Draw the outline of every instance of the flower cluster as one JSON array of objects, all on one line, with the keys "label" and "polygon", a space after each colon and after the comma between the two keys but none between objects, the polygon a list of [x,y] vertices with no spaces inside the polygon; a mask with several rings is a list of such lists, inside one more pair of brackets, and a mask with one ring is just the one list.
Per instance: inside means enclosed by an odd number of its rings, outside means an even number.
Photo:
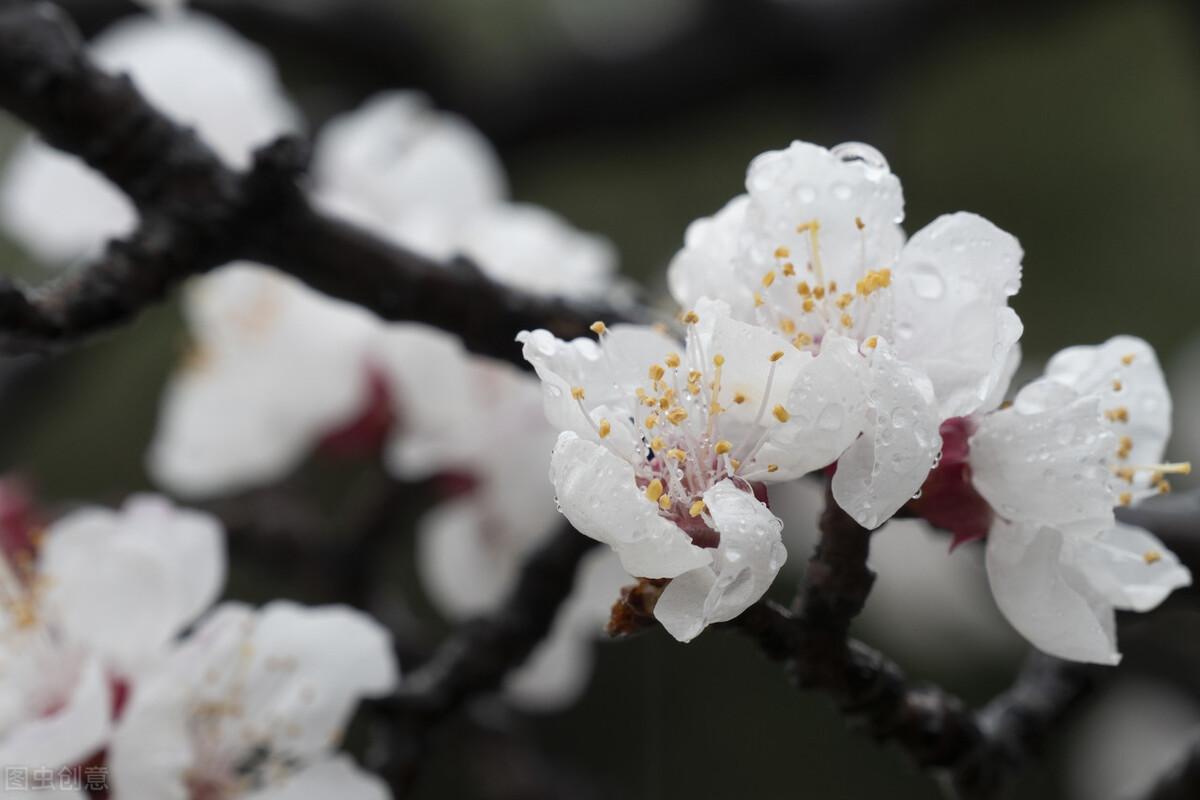
[{"label": "flower cluster", "polygon": [[1121,336],[1099,347],[1072,347],[1052,359],[1045,375],[1000,408],[1018,363],[1022,323],[1007,301],[1020,287],[1022,251],[1017,240],[978,215],[958,213],[940,217],[905,241],[901,185],[880,153],[861,143],[827,149],[797,141],[786,149],[757,156],[747,172],[746,193],[691,227],[667,274],[686,334],[679,342],[660,329],[594,326],[598,340],[560,341],[544,330],[521,333],[525,356],[543,380],[546,415],[560,431],[550,470],[560,509],[580,532],[611,545],[628,571],[641,578],[670,578],[654,613],[675,637],[688,641],[708,624],[733,618],[766,591],[786,556],[763,485],[828,468],[835,502],[861,526],[876,529],[904,508],[955,534],[955,542],[987,537],[987,573],[999,608],[1018,631],[1046,652],[1078,660],[1115,663],[1114,608],[1148,611],[1191,576],[1150,533],[1116,523],[1112,507],[1167,490],[1166,476],[1191,467],[1162,463],[1171,405],[1154,353],[1143,341]]},{"label": "flower cluster", "polygon": [[320,796],[333,780],[341,797],[387,798],[381,783],[332,751],[360,699],[393,692],[399,679],[388,633],[370,619],[343,607],[307,608],[279,601],[257,611],[235,603],[222,604],[201,618],[220,592],[225,570],[224,542],[219,523],[206,514],[178,509],[156,496],[133,497],[120,511],[84,507],[41,529],[28,512],[28,500],[6,485],[0,499],[4,530],[0,572],[0,763],[50,768],[103,764],[111,797],[213,797]]}]

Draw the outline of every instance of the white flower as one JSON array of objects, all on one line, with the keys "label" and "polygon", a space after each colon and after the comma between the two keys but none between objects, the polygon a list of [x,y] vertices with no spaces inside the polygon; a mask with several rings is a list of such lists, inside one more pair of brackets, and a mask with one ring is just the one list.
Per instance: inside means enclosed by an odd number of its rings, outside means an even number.
[{"label": "white flower", "polygon": [[312,172],[315,182],[314,199],[323,207],[398,243],[439,259],[454,255],[466,220],[500,203],[507,194],[506,178],[495,152],[483,136],[460,117],[431,109],[425,96],[415,92],[389,92],[375,96],[358,109],[333,119],[324,127],[315,145]]},{"label": "white flower", "polygon": [[360,699],[385,695],[397,686],[398,673],[388,633],[362,614],[343,607],[304,608],[288,602],[275,602],[258,611],[233,603],[221,605],[177,648],[159,670],[135,687],[127,709],[113,736],[109,752],[110,776],[115,796],[170,798],[208,797],[301,800],[334,797],[367,800],[390,797],[385,785],[333,753]]},{"label": "white flower", "polygon": [[14,547],[10,536],[0,562],[0,764],[55,767],[74,765],[102,748],[108,738],[117,695],[155,669],[171,640],[214,600],[224,577],[223,541],[218,523],[204,514],[176,509],[158,497],[146,496],[131,499],[119,513],[97,508],[83,508],[52,524],[38,550],[30,537],[25,546]]},{"label": "white flower", "polygon": [[[764,594],[787,555],[780,541],[780,523],[755,496],[752,483],[791,479],[835,459],[862,426],[841,424],[846,416],[863,416],[866,364],[849,339],[831,337],[819,357],[796,349],[770,331],[732,320],[724,303],[703,301],[687,317],[687,347],[649,327],[595,325],[600,342],[583,339],[563,343],[545,330],[521,333],[525,356],[542,378],[546,415],[561,432],[551,460],[551,476],[562,512],[580,532],[612,546],[631,575],[648,578],[675,578],[657,603],[656,616],[677,639],[690,640],[709,623],[731,619]],[[888,356],[882,345],[872,359]]]},{"label": "white flower", "polygon": [[[253,149],[300,127],[298,112],[285,100],[269,55],[219,22],[196,13],[182,12],[165,18],[135,17],[115,24],[95,39],[90,52],[105,69],[126,71],[149,100],[179,123],[190,126],[226,160],[238,167],[248,166]],[[0,221],[19,242],[44,262],[59,263],[96,254],[107,240],[130,233],[136,222],[136,212],[125,196],[76,158],[59,152],[31,137],[17,147],[0,188]]]},{"label": "white flower", "polygon": [[373,316],[354,305],[326,298],[289,277],[252,264],[230,265],[190,285],[184,306],[195,345],[184,366],[172,378],[164,395],[160,423],[148,455],[151,472],[162,484],[186,496],[210,495],[276,479],[294,468],[322,437],[354,419],[371,400],[369,347],[381,324]]},{"label": "white flower", "polygon": [[1162,543],[1144,530],[1114,522],[1113,505],[1132,503],[1167,489],[1165,474],[1188,471],[1188,464],[1161,464],[1170,426],[1171,401],[1153,349],[1140,339],[1120,335],[1099,346],[1069,347],[1050,360],[1044,377],[1023,388],[1011,407],[981,417],[969,442],[969,461],[975,486],[997,514],[987,542],[987,569],[994,596],[1009,622],[1039,649],[1064,658],[1110,664],[1118,662],[1114,609],[1146,611],[1156,607],[1172,590],[1191,583],[1190,573]]},{"label": "white flower", "polygon": [[831,150],[796,141],[788,149],[761,154],[748,168],[747,194],[734,199],[714,217],[696,221],[688,230],[684,249],[673,259],[668,276],[673,296],[687,308],[704,296],[728,299],[736,318],[766,326],[805,351],[821,351],[827,341],[848,337],[871,348],[886,341],[894,355],[872,363],[867,428],[839,461],[833,484],[834,499],[861,524],[873,529],[894,514],[920,486],[939,449],[938,423],[976,411],[997,386],[1022,327],[1006,300],[1019,289],[1021,250],[1016,240],[976,214],[959,213],[940,217],[904,244],[901,185],[878,152],[862,144],[844,144]]}]

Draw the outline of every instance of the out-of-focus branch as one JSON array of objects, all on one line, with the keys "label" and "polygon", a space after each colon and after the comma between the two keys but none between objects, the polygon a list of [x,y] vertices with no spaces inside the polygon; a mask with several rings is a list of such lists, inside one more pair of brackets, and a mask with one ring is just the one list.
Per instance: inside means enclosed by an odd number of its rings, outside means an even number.
[{"label": "out-of-focus branch", "polygon": [[193,132],[172,122],[146,101],[127,78],[105,74],[89,60],[76,29],[59,8],[47,2],[0,0],[0,105],[28,122],[52,145],[79,156],[127,193],[142,215],[142,225],[128,240],[111,245],[103,259],[78,275],[42,291],[26,292],[8,283],[0,284],[0,341],[8,351],[31,350],[79,338],[127,320],[185,278],[237,259],[260,261],[287,271],[320,291],[366,307],[385,319],[422,322],[457,333],[471,351],[525,365],[512,338],[520,329],[545,327],[566,338],[583,335],[595,319],[618,321],[637,312],[532,295],[499,285],[466,261],[438,262],[392,245],[360,229],[316,211],[295,182],[306,155],[295,140],[285,139],[259,152],[253,170],[243,175],[228,168]]},{"label": "out-of-focus branch", "polygon": [[494,615],[463,626],[441,646],[427,664],[408,674],[399,694],[382,705],[392,722],[394,751],[385,771],[395,787],[407,787],[416,777],[423,752],[432,729],[474,697],[497,689],[507,674],[522,663],[548,633],[561,606],[573,588],[575,572],[582,558],[596,543],[565,525],[528,559],[510,596]]},{"label": "out-of-focus branch", "polygon": [[1166,771],[1143,797],[1142,800],[1194,800],[1200,796],[1200,731],[1197,731],[1186,751],[1179,760]]}]

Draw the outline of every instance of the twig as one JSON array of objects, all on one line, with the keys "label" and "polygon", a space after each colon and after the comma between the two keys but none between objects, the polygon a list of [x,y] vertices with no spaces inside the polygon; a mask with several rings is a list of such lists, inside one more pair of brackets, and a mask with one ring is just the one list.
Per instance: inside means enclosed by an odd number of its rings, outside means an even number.
[{"label": "twig", "polygon": [[644,312],[533,295],[499,285],[463,259],[444,264],[385,242],[369,233],[314,210],[295,181],[305,165],[305,149],[295,140],[286,138],[260,151],[249,174],[230,170],[193,132],[172,122],[146,101],[127,78],[108,75],[93,64],[82,47],[78,32],[60,9],[49,3],[0,0],[0,104],[35,127],[50,144],[79,156],[127,193],[143,215],[141,227],[126,241],[112,244],[102,259],[80,275],[40,292],[25,292],[9,283],[0,283],[0,330],[6,351],[27,351],[74,340],[131,318],[185,278],[237,259],[260,261],[287,271],[320,291],[366,307],[385,319],[421,322],[458,333],[469,350],[526,366],[512,337],[521,329],[544,327],[567,339],[583,335],[595,319],[615,321],[644,316]]},{"label": "twig", "polygon": [[429,662],[407,675],[399,694],[380,706],[389,716],[395,750],[385,771],[395,787],[407,787],[416,777],[421,757],[432,729],[474,697],[497,689],[506,675],[522,663],[549,632],[560,607],[572,590],[575,572],[582,558],[596,543],[565,525],[529,558],[510,597],[493,616],[464,625],[440,647]]}]

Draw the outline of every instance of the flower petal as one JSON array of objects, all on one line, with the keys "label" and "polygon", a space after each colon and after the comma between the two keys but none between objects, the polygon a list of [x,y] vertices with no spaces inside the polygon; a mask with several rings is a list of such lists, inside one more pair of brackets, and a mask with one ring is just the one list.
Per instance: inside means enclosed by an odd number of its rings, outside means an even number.
[{"label": "flower petal", "polygon": [[929,376],[938,399],[942,419],[965,416],[979,409],[1000,381],[1011,351],[1022,333],[1021,321],[1006,302],[1020,287],[1022,249],[1015,238],[978,215],[962,212],[940,217],[913,236],[905,246],[894,272],[893,286],[896,321],[894,346],[898,357],[918,367]]},{"label": "flower petal", "polygon": [[611,546],[620,558],[623,566],[632,576],[651,578],[673,577],[711,562],[712,552],[695,546],[681,529],[658,513],[658,507],[638,488],[632,466],[603,447],[566,431],[560,435],[551,460],[550,475],[562,513],[583,534]]},{"label": "flower petal", "polygon": [[315,200],[328,210],[365,227],[386,238],[435,258],[447,258],[456,252],[463,219],[502,201],[508,192],[504,170],[491,144],[463,118],[431,109],[427,98],[416,91],[383,92],[369,99],[357,110],[335,117],[324,126],[314,145],[312,172],[316,183]]},{"label": "flower petal", "polygon": [[1044,378],[1030,384],[1020,391],[1012,407],[983,416],[969,444],[972,479],[976,488],[1000,515],[1012,521],[1054,525],[1085,525],[1098,532],[1112,526],[1113,496],[1107,462],[1116,448],[1116,439],[1102,419],[1096,397],[1080,397],[1070,388]]},{"label": "flower petal", "polygon": [[932,387],[923,373],[896,358],[881,338],[870,355],[869,399],[872,419],[859,439],[852,444],[838,460],[832,483],[832,493],[836,502],[862,526],[872,529],[886,521],[918,491],[932,466],[935,455],[940,448],[939,416]]},{"label": "flower petal", "polygon": [[733,619],[763,596],[786,560],[787,552],[781,541],[782,522],[763,504],[727,479],[706,491],[703,497],[721,538],[713,563],[675,578],[664,590],[655,608],[655,616],[669,633],[679,641],[691,641],[708,625]]},{"label": "flower petal", "polygon": [[556,295],[579,298],[596,297],[607,290],[615,274],[617,258],[613,244],[602,237],[576,230],[562,217],[544,208],[526,204],[495,205],[473,217],[467,226],[460,243],[461,253],[476,262],[485,274],[498,282],[542,295]]},{"label": "flower petal", "polygon": [[55,769],[76,764],[102,749],[109,736],[111,724],[111,699],[108,681],[98,659],[87,658],[80,665],[62,707],[50,714],[22,722],[4,731],[0,738],[0,765]]},{"label": "flower petal", "polygon": [[385,783],[378,777],[361,769],[348,756],[340,755],[329,758],[323,758],[295,773],[274,781],[264,788],[245,794],[245,800],[327,800],[332,797],[341,800],[391,800],[392,796]]},{"label": "flower petal", "polygon": [[[798,376],[790,388],[785,404],[791,415],[788,422],[772,427],[756,458],[742,469],[747,480],[786,481],[831,464],[855,441],[868,422],[867,387],[870,374],[867,360],[859,355],[857,343],[845,337],[831,334],[823,341],[820,354],[816,358],[801,364]],[[779,468],[774,472],[765,472],[767,464],[773,464]]]},{"label": "flower petal", "polygon": [[193,496],[211,495],[274,480],[291,471],[321,436],[350,419],[365,404],[369,386],[366,359],[367,344],[378,324],[374,317],[356,306],[324,297],[289,277],[253,264],[233,264],[194,282],[186,298],[186,315],[197,343],[196,356],[173,376],[164,396],[159,427],[149,453],[149,467],[156,480],[182,495]]},{"label": "flower petal", "polygon": [[684,248],[675,255],[668,268],[667,280],[672,296],[680,306],[692,309],[702,297],[721,298],[731,306],[733,318],[749,322],[755,319],[753,294],[739,274],[738,263],[746,213],[750,200],[748,195],[738,195],[713,216],[697,219],[687,227]]},{"label": "flower petal", "polygon": [[206,513],[174,508],[166,499],[144,494],[130,499],[119,513],[93,507],[75,512],[55,523],[47,534],[38,567],[47,584],[45,600],[63,636],[102,655],[110,667],[125,674],[150,664],[167,644],[217,598],[225,580],[224,534],[218,521]]},{"label": "flower petal", "polygon": [[898,223],[903,219],[903,197],[900,183],[877,152],[857,146],[867,160],[860,160],[841,147],[838,155],[819,146],[797,141],[784,150],[767,152],[755,158],[748,169],[746,185],[752,201],[746,216],[749,248],[742,258],[754,276],[759,276],[776,266],[774,252],[780,245],[788,248],[796,259],[811,259],[809,232],[797,232],[797,225],[815,220],[819,225],[819,254],[825,280],[852,287],[867,268],[893,264],[905,239]]},{"label": "flower petal", "polygon": [[1116,648],[1115,614],[1113,606],[1093,588],[1072,559],[1072,547],[1063,533],[1053,528],[997,521],[988,539],[986,562],[989,581],[1000,610],[1017,631],[1042,651],[1064,659],[1104,664],[1117,664],[1121,658]]},{"label": "flower petal", "polygon": [[1056,354],[1047,365],[1045,377],[1070,387],[1081,395],[1095,395],[1101,398],[1101,409],[1125,408],[1129,419],[1112,425],[1116,433],[1129,436],[1132,442],[1128,457],[1129,464],[1154,465],[1161,461],[1170,432],[1171,400],[1162,371],[1153,349],[1143,340],[1129,336],[1117,336],[1098,346],[1078,346],[1065,349]]},{"label": "flower petal", "polygon": [[1073,556],[1095,590],[1117,609],[1144,612],[1157,607],[1174,590],[1192,584],[1191,573],[1161,541],[1148,532],[1133,526],[1118,523],[1094,539],[1082,539],[1073,543]]}]

